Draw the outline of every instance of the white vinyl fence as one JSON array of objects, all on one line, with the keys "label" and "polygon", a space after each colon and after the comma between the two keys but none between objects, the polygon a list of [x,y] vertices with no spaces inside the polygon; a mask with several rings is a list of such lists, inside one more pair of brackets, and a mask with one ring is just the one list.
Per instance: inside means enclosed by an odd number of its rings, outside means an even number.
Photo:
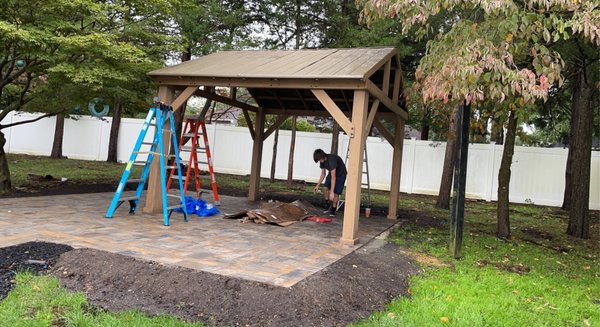
[{"label": "white vinyl fence", "polygon": [[[517,203],[533,203],[543,205],[558,206],[562,205],[567,149],[551,148],[516,147],[511,168],[510,201]],[[444,156],[445,143],[415,140],[405,140],[402,165],[401,192],[434,195],[438,192]],[[247,128],[216,125],[207,125],[215,172],[243,175],[249,174],[252,149],[252,140]],[[66,120],[63,147],[63,154],[70,158],[106,161],[111,118],[101,120],[87,116]],[[467,184],[467,197],[492,201],[497,199],[497,176],[502,155],[502,146],[491,144],[470,144],[469,149]],[[10,153],[21,153],[37,155],[49,155],[51,151],[55,119],[47,118],[34,123],[21,125],[4,130],[7,141],[5,150]],[[316,183],[320,170],[311,157],[314,149],[321,148],[327,152],[330,148],[331,134],[298,132],[294,156],[294,178]],[[385,140],[370,136],[367,141],[368,159],[371,187],[375,189],[389,190],[389,181],[391,173],[392,148]],[[127,161],[144,120],[124,118],[121,122],[118,149],[118,161]],[[280,131],[276,165],[276,178],[283,179],[287,177],[290,137],[290,131]],[[590,193],[590,208],[600,210],[600,153],[595,150],[592,154]],[[269,177],[273,146],[273,136],[264,143],[261,176]],[[2,123],[6,124],[38,117],[38,114],[10,114]],[[346,135],[340,135],[340,156],[345,157],[349,140]]]}]

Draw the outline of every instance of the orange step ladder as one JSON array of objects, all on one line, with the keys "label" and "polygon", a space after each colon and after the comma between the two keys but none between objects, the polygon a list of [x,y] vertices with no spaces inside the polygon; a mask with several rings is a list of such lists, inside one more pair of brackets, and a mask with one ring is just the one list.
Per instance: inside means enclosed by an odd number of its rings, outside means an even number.
[{"label": "orange step ladder", "polygon": [[[189,183],[192,173],[195,184],[195,189],[197,198],[201,197],[202,193],[212,193],[215,206],[220,204],[217,186],[216,179],[212,163],[212,159],[204,120],[199,118],[187,118],[183,130],[179,144],[179,153],[189,153],[188,163],[185,176],[183,177],[184,183],[184,193],[187,193]],[[176,177],[175,172],[178,170],[175,159],[171,167],[169,177],[167,183],[167,190],[169,190],[171,185],[172,180]],[[201,178],[210,178],[212,191],[201,190]],[[201,175],[201,171],[199,168],[199,164],[207,166],[208,175]],[[198,153],[206,153],[206,161],[198,161]],[[199,143],[199,136],[202,134],[203,144]]]}]

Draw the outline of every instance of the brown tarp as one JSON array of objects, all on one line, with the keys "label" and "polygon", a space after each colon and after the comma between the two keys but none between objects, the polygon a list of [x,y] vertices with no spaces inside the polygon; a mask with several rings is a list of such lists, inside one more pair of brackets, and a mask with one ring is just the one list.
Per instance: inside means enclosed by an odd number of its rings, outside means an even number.
[{"label": "brown tarp", "polygon": [[241,219],[242,222],[251,221],[260,224],[275,224],[281,226],[288,226],[296,222],[301,221],[308,217],[312,216],[318,213],[318,210],[310,205],[307,205],[298,200],[290,203],[272,202],[262,203],[258,209],[249,209],[233,214],[224,215],[224,218],[231,219]]}]

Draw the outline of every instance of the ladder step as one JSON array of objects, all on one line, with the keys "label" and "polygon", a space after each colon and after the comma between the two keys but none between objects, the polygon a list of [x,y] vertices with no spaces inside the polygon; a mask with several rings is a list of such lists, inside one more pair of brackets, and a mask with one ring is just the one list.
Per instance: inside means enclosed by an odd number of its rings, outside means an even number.
[{"label": "ladder step", "polygon": [[196,135],[193,133],[186,133],[184,134],[183,135],[183,136],[188,137],[193,137]]},{"label": "ladder step", "polygon": [[128,179],[126,182],[127,184],[132,183],[139,183],[145,181],[142,179]]},{"label": "ladder step", "polygon": [[148,161],[135,161],[134,160],[133,165],[140,166],[145,166],[147,162]]},{"label": "ladder step", "polygon": [[167,197],[180,199],[182,197],[179,195],[167,193],[167,195],[166,193]]},{"label": "ladder step", "polygon": [[169,206],[168,205],[167,210],[170,210],[175,209],[180,208],[184,207],[180,204],[177,205]]},{"label": "ladder step", "polygon": [[158,145],[156,143],[152,142],[142,142],[142,145]]}]

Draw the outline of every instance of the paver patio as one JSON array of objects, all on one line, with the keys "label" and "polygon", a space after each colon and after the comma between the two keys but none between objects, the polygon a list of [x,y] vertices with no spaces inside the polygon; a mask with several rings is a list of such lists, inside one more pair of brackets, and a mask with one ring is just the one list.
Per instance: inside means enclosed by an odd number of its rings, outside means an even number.
[{"label": "paver patio", "polygon": [[[289,287],[347,255],[392,226],[396,222],[382,217],[360,218],[360,244],[353,246],[339,244],[342,227],[341,214],[331,223],[300,222],[287,227],[249,223],[241,223],[237,220],[222,219],[222,215],[202,218],[191,214],[189,222],[184,222],[182,214],[174,213],[171,217],[171,226],[163,226],[162,214],[145,214],[140,208],[135,215],[128,215],[128,203],[118,209],[112,219],[105,219],[104,215],[114,193],[95,193],[67,195],[0,199],[0,248],[30,241],[43,241],[67,244],[77,248],[92,248],[171,265],[175,265],[222,275],[266,283],[278,286]],[[245,198],[221,196],[221,213],[232,213],[243,209],[256,207],[257,203],[248,202]]]}]

